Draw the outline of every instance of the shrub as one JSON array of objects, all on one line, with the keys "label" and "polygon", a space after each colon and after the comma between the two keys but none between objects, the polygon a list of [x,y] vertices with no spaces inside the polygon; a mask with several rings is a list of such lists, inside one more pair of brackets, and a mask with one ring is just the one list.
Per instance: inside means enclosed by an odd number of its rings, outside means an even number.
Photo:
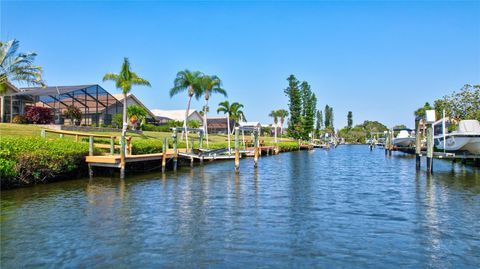
[{"label": "shrub", "polygon": [[78,143],[64,139],[48,140],[38,138],[16,137],[3,137],[0,140],[0,168],[1,188],[19,185],[23,185],[47,182],[63,177],[79,175],[84,175],[86,171],[84,156],[88,155],[88,143]]},{"label": "shrub", "polygon": [[80,122],[82,117],[81,110],[78,108],[72,105],[70,106],[68,106],[67,109],[64,114],[66,118],[71,120],[72,122],[73,125],[74,123],[74,121]]},{"label": "shrub", "polygon": [[143,124],[141,127],[143,131],[148,131],[165,132],[169,132],[171,131],[169,126],[167,125],[163,125],[157,126],[150,124]]},{"label": "shrub", "polygon": [[52,120],[52,109],[43,107],[30,106],[26,106],[25,109],[25,117],[28,122],[36,124],[49,124]]},{"label": "shrub", "polygon": [[116,128],[122,128],[123,122],[123,118],[122,114],[116,113],[118,114],[114,114],[112,118],[112,125]]},{"label": "shrub", "polygon": [[27,119],[23,116],[21,115],[17,115],[13,117],[12,122],[16,124],[24,124],[28,123]]}]

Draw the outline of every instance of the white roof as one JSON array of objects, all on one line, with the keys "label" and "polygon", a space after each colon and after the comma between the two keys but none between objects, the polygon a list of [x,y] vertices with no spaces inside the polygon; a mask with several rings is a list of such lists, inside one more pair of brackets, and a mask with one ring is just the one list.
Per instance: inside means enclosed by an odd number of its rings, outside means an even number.
[{"label": "white roof", "polygon": [[242,127],[254,127],[261,126],[259,122],[258,121],[256,122],[239,122],[239,125]]},{"label": "white roof", "polygon": [[[185,114],[186,110],[165,110],[157,109],[153,109],[151,110],[154,115],[158,117],[162,117],[167,118],[173,120],[179,121],[183,121],[185,117]],[[190,109],[189,112],[189,118],[192,114],[197,113],[199,113],[194,109]]]}]

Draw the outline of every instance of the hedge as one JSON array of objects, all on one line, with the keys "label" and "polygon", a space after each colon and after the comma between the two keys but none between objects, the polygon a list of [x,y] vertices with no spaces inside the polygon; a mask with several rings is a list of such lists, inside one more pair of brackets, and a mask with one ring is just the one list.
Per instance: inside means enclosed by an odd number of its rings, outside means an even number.
[{"label": "hedge", "polygon": [[16,137],[2,137],[0,140],[0,188],[6,188],[16,186],[49,182],[56,179],[81,175],[85,175],[86,167],[84,160],[84,156],[88,155],[88,143],[78,143],[64,139],[48,140],[40,138]]}]

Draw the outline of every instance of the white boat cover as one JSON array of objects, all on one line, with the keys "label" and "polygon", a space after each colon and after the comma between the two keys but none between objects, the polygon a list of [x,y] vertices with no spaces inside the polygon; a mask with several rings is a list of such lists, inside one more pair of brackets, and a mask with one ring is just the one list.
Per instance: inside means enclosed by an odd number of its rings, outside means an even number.
[{"label": "white boat cover", "polygon": [[479,121],[475,120],[461,120],[459,124],[459,128],[457,133],[480,133],[480,125]]},{"label": "white boat cover", "polygon": [[396,137],[397,138],[406,138],[410,137],[409,132],[406,130],[401,130]]}]

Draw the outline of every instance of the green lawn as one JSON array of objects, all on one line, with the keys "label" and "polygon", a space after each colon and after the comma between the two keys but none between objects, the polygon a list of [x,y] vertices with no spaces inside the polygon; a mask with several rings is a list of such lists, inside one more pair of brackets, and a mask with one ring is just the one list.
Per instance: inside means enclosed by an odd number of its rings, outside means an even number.
[{"label": "green lawn", "polygon": [[[4,136],[7,137],[11,136],[16,137],[40,137],[41,129],[45,128],[38,125],[22,124],[18,124],[0,123],[0,137]],[[133,137],[133,141],[138,140],[154,140],[163,141],[163,138],[168,137],[166,138],[171,139],[172,133],[168,132],[160,132],[146,131],[141,135],[133,133],[126,134]],[[209,135],[209,143],[215,144],[216,143],[227,143],[227,135]],[[121,134],[120,130],[117,132],[96,132],[96,134],[103,134],[119,136]],[[272,137],[263,136],[259,139],[263,140],[268,143],[272,143],[275,139]],[[293,140],[286,138],[279,138],[279,141],[283,141],[287,142]],[[46,137],[58,137],[58,134],[52,134],[48,133]],[[247,133],[244,138],[247,140],[251,140],[251,136]],[[196,134],[191,134],[190,137],[198,138],[198,135]],[[234,136],[231,137],[233,143]],[[64,137],[69,138],[69,135]]]}]

